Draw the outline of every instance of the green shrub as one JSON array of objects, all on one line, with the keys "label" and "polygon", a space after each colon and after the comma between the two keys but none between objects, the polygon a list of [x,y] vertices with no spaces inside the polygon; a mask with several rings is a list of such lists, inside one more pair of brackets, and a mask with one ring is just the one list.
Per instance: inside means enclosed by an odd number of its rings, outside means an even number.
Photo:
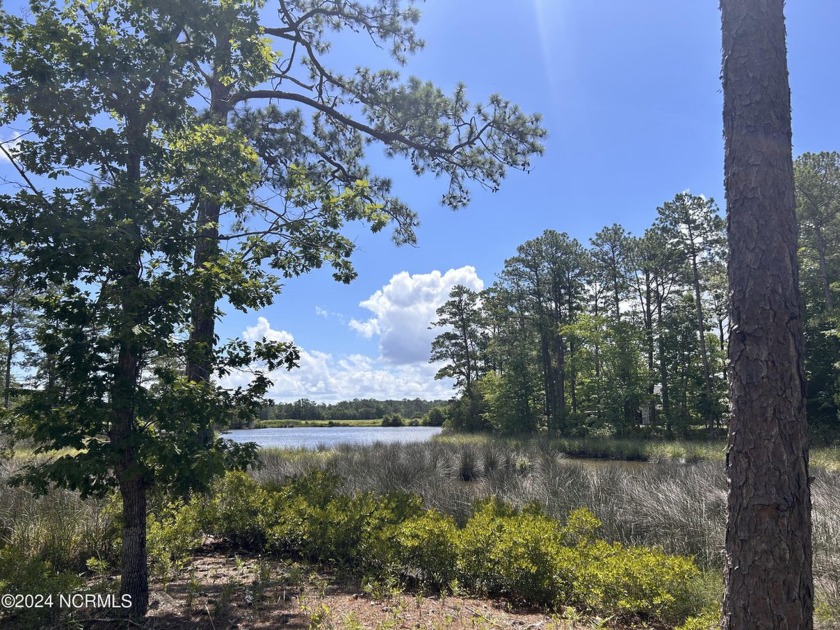
[{"label": "green shrub", "polygon": [[403,493],[394,493],[378,497],[369,492],[351,496],[322,494],[326,489],[319,481],[309,477],[294,482],[288,487],[279,489],[272,499],[275,510],[274,521],[268,533],[269,549],[299,555],[308,559],[336,564],[351,568],[383,568],[388,562],[391,554],[387,537],[393,526],[422,513],[422,503],[419,497]]},{"label": "green shrub", "polygon": [[201,505],[197,501],[185,504],[183,500],[177,499],[165,505],[147,516],[147,550],[151,574],[165,579],[174,572],[180,571],[190,552],[201,545],[202,539]]},{"label": "green shrub", "polygon": [[699,615],[690,617],[682,624],[676,627],[675,630],[715,630],[721,626],[721,616],[720,611],[707,611]]},{"label": "green shrub", "polygon": [[658,550],[638,547],[625,547],[618,543],[608,543],[604,541],[594,541],[577,547],[580,555],[575,585],[575,592],[579,602],[601,613],[638,616],[675,622],[685,618],[692,608],[693,590],[700,575],[699,571],[688,557],[670,556]]},{"label": "green shrub", "polygon": [[206,533],[210,533],[227,538],[235,544],[249,550],[258,550],[264,547],[267,535],[266,508],[269,503],[269,493],[245,472],[230,472],[215,482],[208,496],[194,499],[197,504],[193,506],[195,516]]},{"label": "green shrub", "polygon": [[405,426],[405,420],[400,414],[396,413],[391,413],[393,414],[388,414],[383,417],[381,423],[381,427],[401,427]]},{"label": "green shrub", "polygon": [[519,509],[495,499],[478,502],[462,530],[451,516],[425,509],[419,496],[403,493],[376,494],[369,492],[341,494],[342,479],[330,471],[316,470],[275,485],[261,486],[242,473],[230,473],[217,483],[210,498],[195,499],[186,506],[176,502],[159,511],[150,527],[150,555],[165,569],[190,549],[201,530],[226,537],[242,546],[337,565],[373,579],[410,579],[441,590],[455,580],[474,592],[502,595],[523,603],[553,608],[568,605],[584,606],[597,613],[677,623],[699,609],[699,571],[689,558],[668,555],[659,550],[609,543],[597,537],[601,522],[587,509],[572,510],[564,523],[546,515],[537,503]]},{"label": "green shrub", "polygon": [[429,510],[407,519],[397,526],[393,532],[391,539],[394,550],[395,571],[400,575],[416,579],[423,584],[439,589],[446,587],[457,577],[456,562],[458,555],[458,531],[454,518],[433,510]]},{"label": "green shrub", "polygon": [[444,408],[440,407],[433,407],[426,415],[421,422],[425,426],[431,426],[442,427],[446,419],[446,412]]},{"label": "green shrub", "polygon": [[670,556],[658,550],[625,546],[593,538],[601,523],[587,509],[572,511],[563,527],[534,506],[518,511],[494,500],[481,504],[460,534],[459,545],[460,580],[486,593],[500,593],[521,601],[551,607],[567,604],[582,605],[600,614],[615,614],[678,621],[691,611],[693,591],[700,574],[690,558]]},{"label": "green shrub", "polygon": [[81,578],[73,573],[57,572],[50,563],[28,556],[23,549],[14,547],[0,548],[0,593],[9,594],[54,596],[53,606],[19,608],[4,606],[0,607],[0,622],[13,621],[21,627],[52,627],[61,614],[61,609],[57,601],[59,594],[70,594],[82,585]]},{"label": "green shrub", "polygon": [[573,554],[562,543],[563,533],[557,521],[545,515],[535,506],[530,506],[522,512],[495,500],[477,503],[476,510],[459,536],[459,561],[460,579],[465,584],[473,584],[480,592],[505,594],[516,599],[534,604],[551,606],[570,598],[573,575],[570,570],[573,566]]}]

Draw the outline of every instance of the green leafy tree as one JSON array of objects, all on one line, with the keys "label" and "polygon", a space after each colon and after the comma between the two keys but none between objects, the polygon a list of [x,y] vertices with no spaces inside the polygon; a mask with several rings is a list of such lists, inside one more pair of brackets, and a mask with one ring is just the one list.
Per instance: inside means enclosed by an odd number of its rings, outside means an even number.
[{"label": "green leafy tree", "polygon": [[553,230],[547,230],[541,235],[517,247],[517,255],[505,262],[502,279],[516,286],[524,297],[524,302],[517,307],[532,329],[538,345],[538,355],[542,373],[543,411],[552,432],[563,432],[567,429],[569,398],[575,399],[575,373],[568,370],[567,356],[571,350],[570,341],[562,333],[563,327],[573,320],[577,312],[581,311],[587,270],[587,254],[578,241]]},{"label": "green leafy tree", "polygon": [[[3,58],[9,69],[0,79],[4,94],[2,123],[25,121],[31,130],[10,155],[24,185],[16,194],[0,197],[0,240],[24,266],[27,285],[40,296],[37,305],[44,324],[38,341],[60,375],[60,387],[49,384],[28,397],[3,419],[18,437],[34,438],[38,450],[72,449],[70,454],[32,461],[16,477],[43,489],[52,483],[81,491],[82,497],[116,488],[122,499],[121,594],[131,596],[130,615],[144,616],[148,603],[146,535],[146,497],[153,486],[181,493],[202,487],[226,467],[245,466],[254,451],[217,438],[202,442],[195,437],[236,414],[251,415],[270,381],[258,370],[249,388],[228,391],[211,382],[193,383],[180,373],[190,315],[187,305],[201,292],[197,274],[220,276],[229,301],[244,308],[266,304],[276,292],[276,283],[253,268],[236,268],[229,260],[195,270],[192,253],[201,236],[190,201],[198,191],[212,192],[223,207],[235,213],[259,181],[258,159],[239,133],[217,135],[190,106],[200,80],[191,63],[187,15],[200,12],[202,5],[188,2],[157,8],[134,2],[90,4],[78,2],[59,8],[53,4],[33,3],[31,22],[1,12]],[[287,345],[232,343],[213,354],[212,369],[219,376],[261,360],[267,370],[296,363],[296,351]],[[209,141],[214,148],[212,164],[204,155]]]},{"label": "green leafy tree", "polygon": [[531,157],[542,152],[540,120],[495,95],[485,105],[471,106],[461,85],[450,97],[420,79],[402,80],[396,70],[360,70],[348,77],[328,70],[325,60],[331,34],[344,30],[359,31],[390,51],[397,64],[422,46],[414,32],[418,11],[397,2],[279,1],[273,24],[261,24],[261,1],[146,3],[129,0],[121,3],[68,1],[64,7],[34,1],[29,21],[2,13],[4,121],[30,127],[10,156],[26,189],[2,199],[3,239],[26,264],[28,281],[45,296],[38,305],[46,323],[40,341],[62,386],[47,386],[13,417],[18,432],[36,437],[43,449],[71,446],[79,451],[29,471],[29,480],[59,483],[91,494],[116,485],[123,496],[122,592],[132,595],[132,615],[146,611],[145,500],[151,486],[198,487],[223,466],[248,459],[213,436],[212,427],[236,412],[248,413],[268,382],[260,373],[247,390],[226,393],[212,379],[260,358],[267,369],[295,363],[295,349],[278,344],[216,346],[215,325],[220,298],[242,310],[268,305],[279,291],[279,276],[293,276],[328,263],[342,282],[355,276],[349,260],[353,245],[340,231],[346,221],[363,220],[375,231],[393,224],[397,242],[413,242],[416,216],[392,193],[389,179],[373,176],[364,162],[364,146],[379,141],[390,155],[406,157],[417,174],[428,172],[449,179],[443,202],[455,208],[468,203],[470,181],[496,190],[509,168],[528,170]]},{"label": "green leafy tree", "polygon": [[480,305],[478,293],[462,285],[456,285],[450,290],[449,298],[436,312],[438,319],[431,323],[433,328],[446,328],[432,342],[430,362],[447,361],[436,373],[435,379],[454,378],[456,387],[470,393],[473,384],[483,371],[482,349],[485,344],[484,320]]},{"label": "green leafy tree", "polygon": [[478,383],[476,399],[481,403],[474,411],[479,413],[485,427],[504,434],[519,434],[533,432],[542,424],[545,396],[542,386],[544,374],[540,368],[540,345],[528,310],[531,300],[528,287],[519,282],[524,279],[506,266],[499,280],[488,289],[494,316],[503,318],[494,325],[496,333],[492,341],[493,350],[504,356],[503,364],[483,376]]},{"label": "green leafy tree", "polygon": [[712,199],[680,192],[673,200],[664,204],[658,208],[657,224],[668,239],[668,245],[681,254],[688,273],[687,277],[694,299],[696,328],[703,371],[703,403],[705,423],[710,433],[721,424],[722,406],[715,393],[719,390],[715,381],[723,378],[723,374],[716,371],[710,355],[706,337],[708,326],[704,305],[704,297],[707,293],[708,280],[715,271],[722,268],[725,260],[724,248],[725,244],[724,230],[725,222],[719,215],[717,207]]},{"label": "green leafy tree", "polygon": [[[376,232],[391,223],[397,243],[413,243],[416,215],[392,190],[391,180],[373,174],[365,162],[365,147],[378,143],[388,156],[405,158],[417,176],[428,172],[448,181],[441,203],[456,209],[469,203],[471,182],[496,191],[508,169],[529,170],[531,157],[542,152],[540,141],[545,134],[538,116],[525,115],[517,106],[495,94],[485,104],[471,105],[461,84],[448,96],[431,83],[414,77],[403,79],[397,68],[424,46],[414,30],[420,14],[410,1],[278,0],[276,13],[262,22],[255,2],[227,3],[196,26],[207,42],[208,54],[191,59],[205,80],[204,94],[209,103],[207,121],[219,131],[230,128],[245,134],[261,162],[265,188],[282,201],[281,207],[257,198],[226,234],[220,227],[220,206],[212,197],[196,196],[201,237],[195,252],[195,268],[203,268],[222,256],[219,240],[244,240],[248,259],[276,267],[286,275],[295,275],[329,262],[334,267],[336,279],[346,282],[356,276],[349,259],[354,244],[339,231],[346,220],[366,220]],[[207,276],[192,309],[191,348],[187,372],[193,380],[205,379],[214,341],[215,307],[222,289]],[[331,35],[349,31],[358,33],[391,55],[386,69],[357,68],[351,75],[331,70],[328,54]]]},{"label": "green leafy tree", "polygon": [[806,369],[808,380],[808,418],[814,428],[830,435],[836,433],[840,403],[840,369],[837,364],[840,353],[840,317],[837,294],[840,289],[840,175],[840,154],[833,152],[805,153],[794,161],[797,213],[800,237],[800,284],[805,303]]},{"label": "green leafy tree", "polygon": [[[590,239],[593,273],[597,280],[601,299],[593,302],[596,317],[601,304],[605,307],[607,326],[608,352],[599,352],[599,371],[606,370],[609,374],[610,385],[607,391],[610,401],[604,401],[605,409],[609,409],[609,421],[621,431],[626,431],[639,420],[639,405],[642,401],[636,386],[638,382],[638,360],[639,348],[635,345],[640,341],[637,324],[625,305],[632,296],[632,257],[634,241],[622,226],[615,224],[601,230]],[[617,414],[616,403],[620,406],[621,412]],[[606,365],[607,360],[611,361],[612,365]]]}]

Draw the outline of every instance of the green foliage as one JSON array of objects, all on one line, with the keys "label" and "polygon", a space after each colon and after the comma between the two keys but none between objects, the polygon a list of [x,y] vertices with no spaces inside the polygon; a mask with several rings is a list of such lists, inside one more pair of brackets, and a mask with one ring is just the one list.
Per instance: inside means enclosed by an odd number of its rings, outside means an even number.
[{"label": "green foliage", "polygon": [[58,605],[58,594],[69,594],[81,587],[83,582],[80,576],[73,572],[59,572],[48,562],[33,558],[17,547],[0,548],[0,593],[16,595],[50,595],[54,597],[53,606],[36,607],[32,606],[13,607],[5,605],[0,608],[0,623],[8,621],[16,623],[20,627],[51,627],[61,613],[61,609]]},{"label": "green foliage", "polygon": [[800,237],[799,245],[800,285],[805,303],[806,369],[808,376],[808,424],[822,437],[836,438],[840,417],[840,365],[836,359],[840,350],[840,259],[840,241],[840,156],[837,152],[803,153],[793,162],[796,188],[796,206]]},{"label": "green foliage", "polygon": [[451,402],[444,427],[457,431],[468,432],[488,431],[492,429],[485,416],[486,404],[478,386],[473,386],[464,392],[465,393]]},{"label": "green foliage", "polygon": [[604,541],[596,541],[581,549],[582,562],[576,576],[576,591],[582,602],[596,610],[619,614],[628,614],[671,621],[682,619],[692,608],[693,589],[699,576],[698,570],[690,559],[677,556],[668,556],[659,550],[636,547],[624,547],[617,543],[610,544]]},{"label": "green foliage", "polygon": [[196,497],[190,503],[199,503],[199,508],[195,513],[208,533],[226,537],[236,544],[248,549],[260,549],[266,544],[267,512],[271,505],[269,492],[244,472],[232,472],[219,479],[212,487],[206,498]]},{"label": "green foliage", "polygon": [[386,427],[400,427],[405,426],[405,421],[403,417],[396,413],[392,413],[394,414],[389,414],[383,417],[381,422],[381,426]]},{"label": "green foliage", "polygon": [[481,591],[493,594],[504,594],[519,600],[550,606],[568,601],[572,594],[570,581],[559,579],[555,572],[561,565],[561,552],[559,524],[534,509],[523,513],[496,500],[490,500],[476,506],[476,510],[459,536],[459,569],[462,583],[473,583]]},{"label": "green foliage", "polygon": [[674,630],[715,630],[721,626],[721,615],[720,611],[707,611],[700,615],[692,616],[685,620],[685,622],[677,626]]},{"label": "green foliage", "polygon": [[340,566],[362,574],[377,582],[394,577],[442,590],[455,581],[473,591],[505,596],[520,602],[552,608],[567,605],[589,607],[593,612],[678,622],[691,612],[699,572],[691,560],[655,550],[609,543],[597,538],[600,521],[587,509],[572,510],[564,524],[548,516],[535,503],[520,509],[494,499],[478,503],[463,529],[458,528],[453,518],[434,510],[424,510],[418,496],[404,494],[340,493],[340,479],[330,472],[316,471],[273,486],[261,486],[240,473],[231,473],[217,483],[209,500],[194,499],[186,507],[184,524],[167,517],[158,520],[164,528],[178,529],[166,540],[191,540],[199,523],[202,530],[260,550],[286,554]]},{"label": "green foliage", "polygon": [[520,435],[535,432],[539,425],[540,416],[537,410],[539,404],[536,398],[537,391],[532,386],[534,374],[527,362],[521,362],[514,358],[509,369],[502,374],[489,373],[482,377],[477,386],[485,406],[484,419],[498,433],[504,435]]},{"label": "green foliage", "polygon": [[426,415],[423,419],[422,424],[425,426],[429,426],[442,427],[446,420],[446,411],[441,407],[433,407]]},{"label": "green foliage", "polygon": [[[392,223],[397,242],[413,242],[416,214],[391,192],[391,180],[370,174],[363,151],[370,142],[380,142],[388,155],[407,158],[418,175],[427,172],[449,179],[442,201],[455,209],[467,204],[471,181],[496,190],[509,168],[528,170],[533,155],[542,153],[540,119],[494,94],[485,105],[470,105],[462,84],[449,97],[431,83],[359,67],[351,77],[328,70],[329,35],[345,30],[362,33],[400,62],[422,46],[413,29],[419,12],[395,2],[330,1],[314,10],[308,0],[287,2],[271,16],[260,11],[264,2],[214,2],[145,3],[131,0],[117,3],[33,2],[25,18],[0,10],[3,103],[0,124],[29,129],[3,153],[19,175],[18,187],[0,197],[0,252],[22,263],[26,291],[40,296],[35,308],[45,323],[36,340],[51,367],[49,381],[4,417],[2,429],[35,441],[37,450],[72,449],[72,454],[31,463],[17,478],[46,490],[52,483],[100,497],[117,485],[125,498],[126,531],[140,532],[146,523],[140,507],[149,488],[164,488],[183,496],[206,485],[226,469],[245,467],[255,451],[212,438],[212,430],[232,417],[241,425],[254,415],[270,383],[267,372],[296,365],[297,351],[290,344],[263,342],[216,347],[214,324],[220,299],[241,310],[266,307],[278,292],[280,280],[331,264],[336,280],[347,282],[356,275],[349,260],[355,246],[342,232],[346,222],[363,221],[375,232]],[[249,385],[227,392],[214,378],[251,366],[257,370]],[[301,45],[305,59],[281,64],[281,51],[290,40]],[[133,614],[145,614],[145,586],[137,581]],[[141,559],[143,535],[132,548]]]},{"label": "green foliage", "polygon": [[394,551],[393,569],[397,574],[417,579],[420,583],[439,589],[445,589],[457,576],[457,567],[453,559],[458,557],[458,533],[454,519],[434,510],[426,510],[422,514],[408,518],[398,524],[394,529],[392,542]]},{"label": "green foliage", "polygon": [[171,575],[180,572],[191,551],[200,546],[202,542],[202,533],[200,527],[199,515],[202,506],[197,503],[186,503],[181,499],[174,499],[147,516],[147,548],[151,573],[160,577],[166,581]]},{"label": "green foliage", "polygon": [[446,362],[435,375],[435,379],[454,378],[456,387],[467,391],[485,370],[480,352],[486,343],[483,317],[477,292],[463,285],[456,285],[450,291],[448,300],[436,310],[438,318],[431,326],[445,329],[432,341],[430,362]]},{"label": "green foliage", "polygon": [[477,584],[481,589],[493,593],[502,593],[523,601],[554,607],[570,603],[589,608],[599,613],[639,616],[673,621],[683,618],[691,610],[693,589],[700,573],[689,558],[667,555],[656,550],[612,544],[593,538],[601,523],[587,509],[573,510],[563,527],[533,506],[519,512],[494,500],[481,505],[460,535],[459,565],[463,580]]}]

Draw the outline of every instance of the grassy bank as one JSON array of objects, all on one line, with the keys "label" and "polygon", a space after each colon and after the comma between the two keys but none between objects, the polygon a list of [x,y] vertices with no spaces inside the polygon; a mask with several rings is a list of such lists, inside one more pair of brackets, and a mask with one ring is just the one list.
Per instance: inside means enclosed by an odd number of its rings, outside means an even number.
[{"label": "grassy bank", "polygon": [[563,455],[571,458],[628,461],[657,462],[670,461],[681,463],[692,463],[702,461],[724,461],[726,445],[724,441],[697,441],[601,437],[571,438],[553,438],[545,436],[536,437],[508,438],[477,434],[445,433],[433,439],[438,442],[454,445],[494,445],[517,449],[535,450]]},{"label": "grassy bank", "polygon": [[[503,445],[515,449],[523,448],[563,454],[569,458],[623,461],[695,463],[707,461],[720,462],[725,461],[726,441],[721,439],[715,440],[668,440],[652,438],[624,438],[602,437],[570,438],[529,437],[509,438],[477,434],[444,433],[432,439],[437,442],[454,445]],[[815,468],[840,472],[840,446],[812,446],[810,450],[810,465]]]}]

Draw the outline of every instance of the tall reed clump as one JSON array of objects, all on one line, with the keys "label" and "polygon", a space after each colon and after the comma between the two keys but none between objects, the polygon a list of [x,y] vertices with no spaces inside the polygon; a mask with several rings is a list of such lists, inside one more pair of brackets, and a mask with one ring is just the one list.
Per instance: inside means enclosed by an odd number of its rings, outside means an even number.
[{"label": "tall reed clump", "polygon": [[83,572],[90,557],[111,560],[116,557],[116,536],[119,530],[115,512],[104,509],[107,501],[92,499],[82,500],[77,493],[65,490],[52,490],[44,495],[38,495],[24,487],[8,487],[7,480],[10,471],[8,465],[0,474],[0,486],[4,490],[0,494],[0,546],[8,553],[13,553],[32,560],[45,562],[57,572]]},{"label": "tall reed clump", "polygon": [[[7,480],[15,464],[11,461],[4,463],[0,471],[0,592],[11,594],[59,594],[72,592],[81,585],[80,573],[85,571],[91,559],[108,564],[116,558],[118,528],[112,514],[105,508],[105,501],[89,500],[83,502],[76,493],[63,490],[53,490],[42,496],[35,495],[29,489],[8,486]],[[22,627],[43,627],[56,622],[59,608],[33,608],[0,608],[0,625],[11,618]]]}]

